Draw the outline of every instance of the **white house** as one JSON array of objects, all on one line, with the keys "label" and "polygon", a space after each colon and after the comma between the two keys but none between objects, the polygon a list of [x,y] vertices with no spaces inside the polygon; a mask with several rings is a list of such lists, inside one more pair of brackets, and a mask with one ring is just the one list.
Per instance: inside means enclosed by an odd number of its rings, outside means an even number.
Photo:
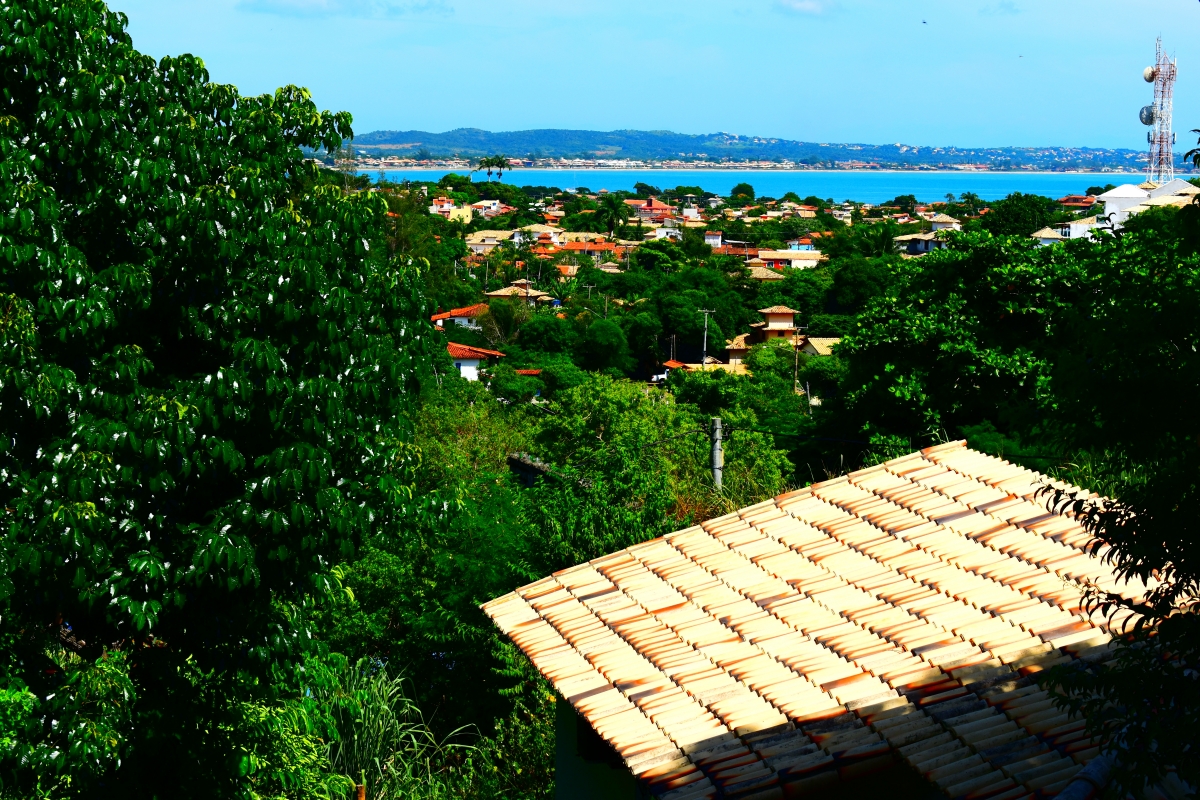
[{"label": "white house", "polygon": [[781,251],[767,250],[760,250],[757,257],[763,261],[762,266],[770,268],[788,268],[803,269],[817,266],[822,258],[822,253],[814,249],[807,250],[785,250]]},{"label": "white house", "polygon": [[721,247],[723,242],[723,235],[722,231],[705,231],[704,236],[705,244],[713,248]]},{"label": "white house", "polygon": [[1115,224],[1122,224],[1130,215],[1128,210],[1140,204],[1150,197],[1149,191],[1132,184],[1124,184],[1097,196],[1097,201],[1104,203],[1104,216]]},{"label": "white house", "polygon": [[559,227],[541,224],[533,224],[513,232],[512,241],[519,246],[527,242],[535,245],[543,233],[549,234],[549,242],[556,246],[561,246],[566,240],[566,233]]},{"label": "white house", "polygon": [[949,230],[960,231],[962,226],[960,220],[940,213],[930,219],[933,231]]},{"label": "white house", "polygon": [[444,324],[448,322],[463,327],[474,330],[479,330],[480,326],[477,321],[478,317],[484,312],[488,310],[488,306],[485,302],[466,307],[453,309],[449,311],[436,314],[430,318],[440,330],[444,328]]},{"label": "white house", "polygon": [[466,236],[465,242],[469,250],[476,255],[485,255],[489,253],[503,242],[513,239],[514,231],[488,230],[472,232]]},{"label": "white house", "polygon": [[497,358],[503,358],[504,354],[500,352],[456,343],[447,343],[447,350],[460,374],[465,379],[471,381],[479,381],[481,370]]}]

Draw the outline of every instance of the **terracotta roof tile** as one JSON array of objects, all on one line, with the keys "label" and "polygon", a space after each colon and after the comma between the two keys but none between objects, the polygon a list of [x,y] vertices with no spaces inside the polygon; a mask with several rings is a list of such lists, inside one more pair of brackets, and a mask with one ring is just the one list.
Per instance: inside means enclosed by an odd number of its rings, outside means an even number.
[{"label": "terracotta roof tile", "polygon": [[[1107,643],[1109,628],[1130,622],[1081,613],[1081,588],[1070,582],[1083,576],[1137,598],[1147,587],[1117,583],[1110,567],[1086,550],[1089,540],[1075,520],[1050,512],[1039,490],[1049,479],[955,443],[942,445],[791,493],[555,574],[485,605],[484,609],[616,751],[653,794],[685,790],[685,797],[748,793],[792,783],[814,773],[896,753],[951,796],[1056,787],[1097,752],[1089,740],[1070,750],[1057,739],[1083,729],[1030,685],[1028,674]],[[1049,770],[1020,768],[989,749],[1011,743],[1030,755],[1047,754]]]}]

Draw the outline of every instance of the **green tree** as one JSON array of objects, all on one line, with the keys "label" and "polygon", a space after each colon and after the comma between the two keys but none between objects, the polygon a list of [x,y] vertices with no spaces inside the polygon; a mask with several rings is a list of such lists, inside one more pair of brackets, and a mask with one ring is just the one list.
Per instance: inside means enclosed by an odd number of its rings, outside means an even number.
[{"label": "green tree", "polygon": [[28,714],[65,722],[15,731],[16,747],[0,755],[6,788],[93,797],[166,793],[183,798],[246,794],[271,754],[257,752],[252,709],[278,709],[278,680],[312,648],[310,613],[339,587],[333,565],[351,556],[368,534],[407,524],[413,452],[405,421],[435,343],[419,295],[417,270],[390,261],[382,231],[386,204],[377,194],[350,194],[319,181],[300,148],[335,150],[351,135],[349,114],[321,112],[296,86],[253,98],[211,81],[201,61],[189,56],[154,61],[133,49],[122,16],[96,2],[63,4],[33,0],[1,7],[0,194],[8,212],[0,221],[2,384],[0,388],[0,489],[7,512],[0,530],[0,631],[9,647],[0,681],[23,704],[37,698]]},{"label": "green tree", "polygon": [[1041,196],[1016,192],[990,205],[988,213],[981,218],[980,223],[983,229],[997,236],[1004,235],[1026,236],[1064,217],[1060,208],[1054,200]]},{"label": "green tree", "polygon": [[609,238],[613,237],[615,230],[625,224],[630,215],[630,209],[621,196],[614,193],[609,193],[600,198],[599,204],[595,214],[595,220],[607,230]]},{"label": "green tree", "polygon": [[589,325],[580,339],[577,350],[580,363],[588,369],[598,371],[611,371],[624,372],[632,367],[629,355],[629,348],[625,333],[616,321],[601,318]]},{"label": "green tree", "polygon": [[752,201],[755,199],[755,190],[751,184],[743,182],[736,185],[730,190],[730,199],[742,199]]}]

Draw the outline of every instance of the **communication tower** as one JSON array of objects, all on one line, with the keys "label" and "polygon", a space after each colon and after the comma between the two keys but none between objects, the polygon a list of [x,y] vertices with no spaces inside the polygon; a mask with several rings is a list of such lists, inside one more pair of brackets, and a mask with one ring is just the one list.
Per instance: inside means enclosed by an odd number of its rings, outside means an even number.
[{"label": "communication tower", "polygon": [[1172,128],[1173,90],[1177,74],[1176,61],[1168,57],[1163,49],[1161,36],[1156,44],[1156,63],[1143,71],[1144,80],[1154,85],[1154,102],[1139,111],[1139,120],[1152,129],[1146,134],[1150,147],[1147,180],[1162,184],[1174,179],[1174,158],[1173,149],[1175,138]]}]

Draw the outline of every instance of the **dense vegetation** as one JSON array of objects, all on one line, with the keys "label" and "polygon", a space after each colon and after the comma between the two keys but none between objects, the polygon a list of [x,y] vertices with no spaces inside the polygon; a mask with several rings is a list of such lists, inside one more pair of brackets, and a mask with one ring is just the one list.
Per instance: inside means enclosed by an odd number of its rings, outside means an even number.
[{"label": "dense vegetation", "polygon": [[[713,253],[698,230],[653,241],[610,199],[449,175],[438,185],[397,186],[320,169],[301,158],[302,148],[337,151],[351,134],[349,116],[319,111],[301,88],[252,98],[210,81],[200,60],[187,56],[154,62],[133,49],[122,18],[98,2],[33,1],[0,6],[0,189],[7,213],[0,219],[0,493],[0,797],[344,797],[360,781],[372,797],[549,797],[553,790],[553,696],[520,654],[496,635],[477,605],[541,575],[827,476],[953,437],[1115,497],[1105,505],[1067,496],[1121,570],[1161,581],[1112,667],[1054,672],[1048,679],[1107,738],[1130,790],[1172,768],[1197,783],[1195,526],[1200,268],[1200,209],[1151,210],[1098,239],[1039,249],[1027,234],[1067,215],[1044,198],[1017,195],[989,205],[965,195],[942,207],[968,221],[947,249],[913,260],[895,253],[892,222],[841,225],[821,198],[761,198],[746,184],[717,204],[745,215],[710,224],[731,239],[773,249],[807,234],[830,259],[775,281],[755,282],[743,256]],[[791,306],[810,335],[843,337],[833,356],[798,357],[789,345],[757,345],[747,357],[749,374],[680,370],[650,386],[667,356],[698,362],[707,333],[710,354],[776,304]],[[562,207],[562,229],[639,242],[611,273],[578,251],[537,252],[528,240],[468,260],[467,234],[537,222],[550,206]],[[453,340],[506,353],[483,383],[458,378],[429,315],[469,303],[517,278],[529,278],[558,304],[492,300],[477,331],[452,327]],[[428,195],[445,192],[463,202],[497,198],[515,211],[465,225],[428,214]],[[720,415],[727,429],[724,491],[716,492],[707,471],[709,418]],[[813,218],[764,218],[783,199],[820,208]],[[699,187],[637,187],[639,196],[711,198]],[[511,471],[508,456],[520,453],[541,475],[528,482]]]}]

